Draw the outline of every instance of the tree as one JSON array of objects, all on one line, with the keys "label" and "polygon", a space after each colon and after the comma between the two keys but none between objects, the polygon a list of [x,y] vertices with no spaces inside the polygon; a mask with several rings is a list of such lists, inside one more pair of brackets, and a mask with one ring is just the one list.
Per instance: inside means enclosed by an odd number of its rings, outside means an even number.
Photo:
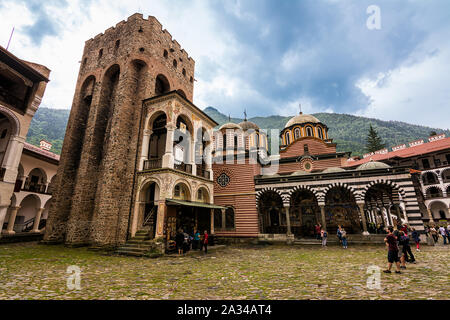
[{"label": "tree", "polygon": [[430,137],[438,135],[437,134],[437,132],[435,131],[431,131],[429,135],[430,135]]},{"label": "tree", "polygon": [[366,142],[366,150],[369,152],[374,152],[382,149],[386,147],[385,143],[383,143],[376,130],[370,125],[369,131]]}]

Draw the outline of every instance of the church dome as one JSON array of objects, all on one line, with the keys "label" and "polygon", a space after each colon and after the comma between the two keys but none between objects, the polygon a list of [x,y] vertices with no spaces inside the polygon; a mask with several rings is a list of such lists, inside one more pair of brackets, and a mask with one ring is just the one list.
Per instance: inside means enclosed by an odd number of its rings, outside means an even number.
[{"label": "church dome", "polygon": [[251,129],[259,131],[259,126],[252,122],[247,120],[242,121],[244,122],[239,123],[239,126],[245,131]]},{"label": "church dome", "polygon": [[321,172],[324,173],[330,173],[343,172],[347,171],[345,169],[337,167],[331,167],[326,169],[325,170]]},{"label": "church dome", "polygon": [[358,166],[356,170],[366,170],[381,169],[392,168],[388,164],[381,162],[370,160],[372,161],[370,161],[359,166]]},{"label": "church dome", "polygon": [[242,130],[241,126],[235,123],[229,122],[224,124],[218,129],[220,130],[225,129]]},{"label": "church dome", "polygon": [[313,123],[320,123],[320,120],[319,120],[315,117],[314,116],[301,113],[299,115],[295,116],[288,121],[285,126],[285,128],[291,127],[292,126],[296,124]]}]

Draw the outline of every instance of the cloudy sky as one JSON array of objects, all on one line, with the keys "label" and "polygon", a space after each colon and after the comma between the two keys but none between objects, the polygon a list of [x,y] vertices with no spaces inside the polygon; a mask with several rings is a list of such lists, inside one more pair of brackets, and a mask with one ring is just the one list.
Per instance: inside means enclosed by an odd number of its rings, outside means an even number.
[{"label": "cloudy sky", "polygon": [[[450,128],[450,0],[412,1],[372,0],[368,1],[322,0],[150,0],[0,0],[0,45],[6,47],[13,25],[15,31],[9,50],[21,58],[43,64],[53,71],[42,105],[53,108],[70,108],[85,39],[91,38],[136,12],[155,16],[181,45],[196,60],[196,79],[194,93],[194,103],[201,108],[212,106],[234,117],[241,117],[245,108],[249,117],[261,115],[295,115],[300,102],[307,113],[326,111],[361,115],[387,120],[397,120],[443,128]],[[374,11],[367,9],[372,5],[378,6],[381,20],[377,20]],[[379,28],[368,28],[368,24]]]}]

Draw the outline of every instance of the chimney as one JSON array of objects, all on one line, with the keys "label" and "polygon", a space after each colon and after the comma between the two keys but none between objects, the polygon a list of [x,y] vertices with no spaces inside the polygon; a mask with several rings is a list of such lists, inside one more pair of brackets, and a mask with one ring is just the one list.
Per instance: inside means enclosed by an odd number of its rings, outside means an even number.
[{"label": "chimney", "polygon": [[49,142],[45,140],[41,140],[40,143],[40,148],[47,151],[50,151],[51,147],[52,149],[52,144]]}]

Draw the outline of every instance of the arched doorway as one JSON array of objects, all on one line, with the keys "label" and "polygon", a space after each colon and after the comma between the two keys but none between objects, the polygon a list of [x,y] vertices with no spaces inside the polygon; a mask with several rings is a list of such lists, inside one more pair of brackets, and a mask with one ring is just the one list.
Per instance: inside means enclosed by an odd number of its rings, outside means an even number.
[{"label": "arched doorway", "polygon": [[362,227],[359,214],[359,210],[352,192],[346,188],[338,186],[330,189],[325,196],[325,214],[327,230],[330,233],[336,233],[338,226],[343,226],[348,233],[362,233]]},{"label": "arched doorway", "polygon": [[160,74],[156,77],[155,84],[155,94],[156,96],[161,95],[170,91],[170,85],[168,79],[164,75]]},{"label": "arched doorway", "polygon": [[276,192],[271,190],[269,191],[265,191],[259,198],[258,205],[260,225],[260,232],[267,234],[285,234],[287,230],[285,218],[283,219],[284,214],[283,211],[283,204],[281,196]]},{"label": "arched doorway", "polygon": [[290,217],[291,229],[295,236],[302,237],[314,237],[314,227],[320,220],[320,210],[316,196],[310,190],[304,189],[300,189],[292,193],[290,201]]},{"label": "arched doorway", "polygon": [[154,239],[156,232],[157,217],[158,207],[158,203],[160,195],[160,190],[158,185],[156,182],[150,181],[144,185],[140,193],[140,202],[142,207],[142,211],[138,221],[138,225],[143,229],[149,230],[149,235]]},{"label": "arched doorway", "polygon": [[176,129],[174,133],[174,168],[185,172],[192,173],[191,156],[191,152],[193,152],[193,144],[191,147],[191,139],[193,136],[193,125],[185,115],[179,115],[176,121]]},{"label": "arched doorway", "polygon": [[20,205],[20,209],[18,210],[14,224],[14,232],[25,232],[29,231],[33,228],[34,220],[36,216],[37,210],[39,210],[41,205],[41,201],[39,197],[33,194],[29,194],[21,201]]},{"label": "arched doorway", "polygon": [[26,191],[42,193],[45,193],[47,180],[47,175],[43,169],[39,168],[33,168],[35,169],[31,170],[25,182],[24,189]]}]

